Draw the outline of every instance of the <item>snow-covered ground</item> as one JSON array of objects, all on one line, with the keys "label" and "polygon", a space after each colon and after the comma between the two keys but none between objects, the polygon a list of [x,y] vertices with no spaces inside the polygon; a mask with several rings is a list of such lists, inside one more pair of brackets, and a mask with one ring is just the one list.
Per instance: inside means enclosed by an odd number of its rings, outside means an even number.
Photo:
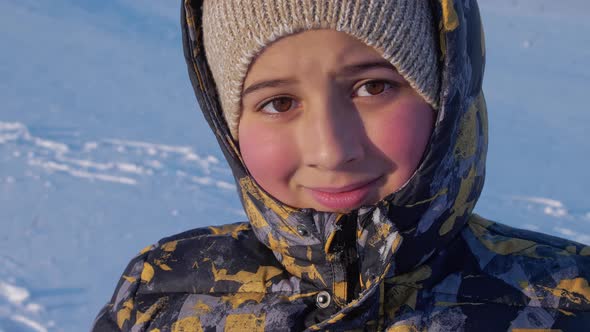
[{"label": "snow-covered ground", "polygon": [[[166,235],[209,224],[233,222],[244,219],[229,170],[196,105],[181,55],[178,22],[178,1],[84,0],[1,0],[0,5],[0,247],[0,332],[87,331],[100,307],[107,301],[126,263],[140,249]],[[515,226],[540,231],[590,244],[590,179],[587,170],[590,165],[590,142],[585,135],[590,128],[590,113],[586,104],[590,83],[590,3],[586,0],[482,0],[480,4],[487,38],[488,57],[485,87],[490,117],[490,146],[486,187],[476,210],[484,216]]]}]

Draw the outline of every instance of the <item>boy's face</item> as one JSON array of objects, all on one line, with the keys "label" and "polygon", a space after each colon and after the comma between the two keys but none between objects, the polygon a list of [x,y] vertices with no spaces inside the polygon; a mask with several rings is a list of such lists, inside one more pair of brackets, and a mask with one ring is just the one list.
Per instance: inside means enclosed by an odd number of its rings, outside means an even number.
[{"label": "boy's face", "polygon": [[239,124],[239,145],[245,165],[259,185],[270,194],[287,205],[299,208],[313,208],[320,211],[345,212],[363,205],[375,203],[401,187],[414,173],[424,152],[433,128],[435,112],[395,69],[377,51],[345,33],[332,30],[312,30],[283,38],[267,47],[252,64],[246,77],[242,94],[242,112]]}]

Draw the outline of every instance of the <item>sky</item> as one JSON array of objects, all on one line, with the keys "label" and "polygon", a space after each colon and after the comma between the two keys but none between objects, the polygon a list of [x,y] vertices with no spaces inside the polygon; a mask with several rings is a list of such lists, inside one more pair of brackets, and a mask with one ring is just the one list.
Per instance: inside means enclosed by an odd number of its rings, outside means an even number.
[{"label": "sky", "polygon": [[[231,174],[199,110],[186,71],[181,48],[179,22],[179,1],[131,0],[94,1],[86,0],[1,0],[0,5],[0,101],[0,332],[87,331],[100,307],[107,302],[126,263],[139,250],[165,236],[193,228],[244,220]],[[487,45],[487,61],[484,88],[488,105],[490,139],[486,185],[475,212],[510,225],[551,234],[590,244],[590,178],[586,172],[590,163],[590,140],[586,139],[590,121],[587,102],[590,79],[590,3],[586,0],[480,0]]]}]

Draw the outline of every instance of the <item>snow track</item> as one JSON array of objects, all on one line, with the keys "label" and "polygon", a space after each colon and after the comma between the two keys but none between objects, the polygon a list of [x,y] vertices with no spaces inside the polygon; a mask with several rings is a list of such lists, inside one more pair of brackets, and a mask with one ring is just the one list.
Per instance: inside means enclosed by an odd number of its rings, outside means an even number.
[{"label": "snow track", "polygon": [[[171,177],[198,185],[211,186],[222,189],[235,190],[235,185],[228,181],[229,170],[220,166],[219,160],[212,155],[202,156],[196,153],[191,147],[183,146],[175,146],[117,139],[105,139],[101,141],[75,142],[66,143],[47,139],[32,135],[27,127],[21,123],[0,122],[0,146],[8,150],[5,159],[23,159],[27,165],[40,169],[49,174],[56,173],[62,173],[74,177],[92,181],[101,181],[129,185],[136,185],[153,177]],[[7,182],[14,182],[13,176],[3,179]],[[69,145],[82,146],[81,150],[74,148]],[[26,176],[37,176],[30,173]]]}]

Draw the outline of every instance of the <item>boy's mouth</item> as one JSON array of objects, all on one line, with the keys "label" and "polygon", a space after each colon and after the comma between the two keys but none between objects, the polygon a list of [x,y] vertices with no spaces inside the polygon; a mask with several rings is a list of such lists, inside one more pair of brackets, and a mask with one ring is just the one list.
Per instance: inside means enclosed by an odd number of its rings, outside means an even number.
[{"label": "boy's mouth", "polygon": [[379,177],[368,181],[364,181],[340,187],[321,187],[307,188],[316,202],[323,206],[332,210],[350,210],[362,205],[374,188],[376,183],[382,177]]}]

